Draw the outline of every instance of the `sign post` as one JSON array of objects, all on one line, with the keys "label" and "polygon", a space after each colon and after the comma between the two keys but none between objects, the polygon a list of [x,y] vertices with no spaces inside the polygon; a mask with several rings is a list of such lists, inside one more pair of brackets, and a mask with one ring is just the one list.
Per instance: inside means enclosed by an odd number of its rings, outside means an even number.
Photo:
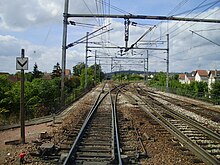
[{"label": "sign post", "polygon": [[24,144],[25,142],[25,120],[24,103],[24,70],[27,70],[28,68],[28,58],[25,58],[25,50],[23,49],[21,49],[21,58],[17,57],[16,60],[16,70],[21,70],[21,85],[20,102],[20,119],[21,139],[21,143]]}]

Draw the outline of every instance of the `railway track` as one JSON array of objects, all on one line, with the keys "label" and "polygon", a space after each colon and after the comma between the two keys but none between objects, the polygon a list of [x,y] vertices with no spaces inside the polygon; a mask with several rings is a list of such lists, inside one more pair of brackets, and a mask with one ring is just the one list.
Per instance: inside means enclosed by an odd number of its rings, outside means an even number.
[{"label": "railway track", "polygon": [[204,162],[208,164],[220,164],[220,135],[208,129],[197,122],[193,120],[186,116],[174,111],[173,110],[157,101],[155,98],[148,94],[140,92],[140,90],[136,90],[138,91],[133,98],[142,109],[152,118],[165,128],[169,132],[174,136],[186,147],[190,150],[198,157]]},{"label": "railway track", "polygon": [[[130,164],[151,163],[158,160],[157,154],[161,151],[161,144],[166,146],[168,152],[161,155],[163,158],[158,162],[163,162],[164,159],[169,161],[169,155],[176,155],[178,159],[172,158],[172,162],[184,161],[194,163],[198,161],[208,164],[219,164],[220,158],[220,141],[219,134],[211,131],[190,118],[178,113],[172,109],[166,104],[162,104],[159,99],[163,99],[150,94],[136,86],[128,86],[120,88],[115,86],[114,90],[110,90],[108,86],[103,86],[94,105],[87,103],[86,110],[80,118],[75,124],[68,123],[64,128],[69,127],[64,131],[67,135],[57,145],[61,144],[61,150],[55,157],[60,157],[59,161],[66,165],[71,164]],[[152,129],[149,133],[147,128]],[[184,155],[188,156],[186,161]],[[91,105],[93,106],[89,111]],[[154,134],[155,131],[159,133]],[[66,156],[67,151],[68,155]]]},{"label": "railway track", "polygon": [[206,107],[202,106],[201,106],[197,104],[192,103],[180,100],[176,98],[171,97],[162,95],[162,94],[157,93],[151,90],[149,90],[143,89],[142,93],[148,93],[148,94],[158,98],[160,98],[169,102],[173,102],[171,103],[177,106],[180,106],[184,108],[189,111],[190,111],[199,115],[207,118],[215,122],[220,122],[220,112],[214,111],[212,108],[211,110]]},{"label": "railway track", "polygon": [[[122,164],[120,153],[120,147],[117,124],[116,110],[116,106],[115,106],[117,98],[116,97],[114,102],[111,93],[112,91],[118,88],[111,89],[113,90],[109,90],[104,94],[102,91],[95,103],[91,109],[80,130],[70,150],[68,155],[63,164],[65,165],[72,164],[84,164],[88,163],[97,164]],[[104,92],[104,86],[102,90]]]}]

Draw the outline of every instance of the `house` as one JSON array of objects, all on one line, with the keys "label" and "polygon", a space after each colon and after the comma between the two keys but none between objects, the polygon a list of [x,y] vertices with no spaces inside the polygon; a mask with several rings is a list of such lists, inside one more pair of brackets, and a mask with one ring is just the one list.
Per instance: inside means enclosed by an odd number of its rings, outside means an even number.
[{"label": "house", "polygon": [[195,81],[195,71],[190,72],[192,73],[186,73],[185,76],[185,82],[186,84],[190,84],[191,82]]},{"label": "house", "polygon": [[215,81],[220,81],[220,71],[214,70],[210,70],[208,76],[209,77],[208,82],[208,88],[211,89],[211,84],[217,82]]},{"label": "house", "polygon": [[71,73],[71,70],[69,69],[65,69],[65,78],[66,76],[69,80],[72,76]]},{"label": "house", "polygon": [[12,75],[6,72],[0,72],[0,76],[3,75],[7,76],[7,78],[10,82],[14,83],[15,82],[20,81],[20,79],[21,79],[19,75],[15,74],[16,75]]},{"label": "house", "polygon": [[51,80],[53,78],[51,77],[52,73],[50,73],[44,72],[42,78],[43,79],[47,80]]},{"label": "house", "polygon": [[194,71],[190,73],[179,74],[179,82],[182,84],[189,84],[194,81],[200,82],[204,82],[208,83],[208,88],[211,89],[211,84],[217,82],[215,81],[220,81],[220,69],[219,71],[217,70],[212,70],[208,71],[204,70],[197,70],[195,71]]},{"label": "house", "polygon": [[9,75],[9,73],[5,72],[0,72],[0,75]]},{"label": "house", "polygon": [[179,74],[179,78],[178,78],[180,83],[183,84],[185,84],[186,83],[185,78],[185,74]]},{"label": "house", "polygon": [[151,74],[149,76],[150,79],[154,78],[154,76],[155,75]]},{"label": "house", "polygon": [[8,78],[9,81],[14,83],[15,82],[22,80],[21,79],[19,75],[9,75]]},{"label": "house", "polygon": [[200,82],[207,82],[208,84],[208,71],[204,70],[196,70],[195,75],[195,81]]},{"label": "house", "polygon": [[194,72],[189,73],[179,74],[179,82],[182,84],[189,84],[193,81],[195,81]]}]

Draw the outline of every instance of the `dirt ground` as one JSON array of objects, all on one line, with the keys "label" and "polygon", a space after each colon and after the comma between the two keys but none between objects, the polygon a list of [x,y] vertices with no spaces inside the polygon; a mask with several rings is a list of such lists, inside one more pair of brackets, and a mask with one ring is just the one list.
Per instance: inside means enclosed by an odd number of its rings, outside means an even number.
[{"label": "dirt ground", "polygon": [[31,141],[34,140],[35,140],[40,137],[39,136],[41,132],[51,132],[54,127],[53,128],[52,123],[45,123],[47,124],[42,124],[29,126],[25,128],[25,138],[26,144],[10,145],[5,145],[5,142],[8,141],[19,140],[20,138],[20,128],[10,129],[11,130],[0,131],[0,138],[1,136],[0,146],[1,150],[0,151],[0,164],[19,164],[19,156],[20,152],[24,151],[27,155],[29,153],[27,152],[31,146]]},{"label": "dirt ground", "polygon": [[[26,159],[27,163],[25,164],[31,164],[27,162],[31,162],[34,162],[28,152],[32,150],[33,146],[31,142],[34,140],[36,141],[39,137],[42,132],[46,132],[52,136],[54,131],[55,133],[61,127],[63,123],[68,122],[68,118],[70,118],[71,114],[74,114],[77,118],[77,114],[80,114],[83,107],[83,106],[82,102],[89,105],[89,103],[94,102],[95,98],[96,100],[97,90],[98,92],[101,90],[99,86],[98,88],[94,89],[93,90],[78,101],[74,103],[68,108],[62,112],[59,116],[57,116],[55,121],[60,124],[53,124],[53,122],[43,123],[44,124],[39,124],[28,126],[25,127],[25,144],[10,145],[6,145],[5,142],[9,141],[20,140],[20,128],[15,128],[2,131],[0,131],[0,135],[1,139],[0,144],[0,164],[3,165],[15,165],[20,164],[19,159],[19,155],[23,150],[26,154],[25,159]],[[42,163],[36,162],[34,164],[40,164]]]},{"label": "dirt ground", "polygon": [[[41,163],[33,161],[28,152],[32,149],[33,145],[31,144],[32,140],[36,140],[39,136],[41,132],[47,132],[53,134],[52,132],[58,132],[62,126],[68,123],[74,124],[80,119],[78,118],[83,112],[83,108],[85,109],[86,106],[90,107],[92,102],[96,99],[97,92],[100,92],[101,88],[97,88],[97,89],[84,96],[83,98],[76,102],[61,114],[59,120],[63,122],[59,124],[54,124],[51,122],[36,125],[28,126],[26,128],[26,144],[10,145],[5,145],[5,141],[19,140],[20,136],[20,128],[16,128],[3,131],[0,131],[1,140],[0,143],[0,164],[5,165],[14,165],[19,164],[19,153],[23,151],[27,153],[26,160],[32,162],[26,164],[36,164],[40,165]],[[151,137],[155,137],[156,141],[155,142],[147,141],[144,142],[149,154],[151,158],[146,160],[143,164],[160,164],[154,162],[159,162],[163,164],[180,164],[184,162],[187,164],[190,164],[188,159],[178,151],[176,147],[173,147],[172,144],[167,139],[165,144],[164,140],[166,139],[165,137],[161,138],[161,134],[155,131],[157,126],[150,124],[150,122],[146,122],[146,116],[141,116],[144,118],[141,125],[140,117],[137,110],[133,108],[128,112],[129,108],[127,107],[123,110],[128,118],[134,118],[133,120],[138,122],[135,122],[140,129],[141,130],[149,130],[141,133],[146,134]],[[137,114],[138,118],[134,119]],[[76,119],[72,119],[74,115]],[[169,163],[168,160],[173,160]],[[167,150],[163,149],[167,147]],[[171,152],[173,154],[167,154]],[[165,155],[169,156],[171,157],[166,157]]]}]

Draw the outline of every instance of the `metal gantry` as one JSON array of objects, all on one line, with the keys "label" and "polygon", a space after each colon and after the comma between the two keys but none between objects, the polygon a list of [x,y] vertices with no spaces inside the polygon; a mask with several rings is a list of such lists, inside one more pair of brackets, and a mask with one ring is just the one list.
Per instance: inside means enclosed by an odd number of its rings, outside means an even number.
[{"label": "metal gantry", "polygon": [[[67,30],[68,18],[74,17],[86,18],[95,18],[93,17],[100,18],[118,18],[125,19],[126,21],[126,25],[127,25],[125,33],[128,34],[129,27],[129,19],[140,19],[159,20],[164,20],[183,21],[197,22],[216,23],[220,23],[220,20],[212,19],[189,18],[176,17],[172,16],[159,16],[139,15],[135,15],[131,14],[127,15],[105,14],[69,14],[68,12],[69,0],[65,0],[64,8],[63,21],[63,33],[62,52],[62,68],[61,87],[61,98],[63,105],[64,103],[64,80],[65,74],[66,58],[66,54],[67,44],[66,46],[67,38]],[[168,86],[168,82],[169,68],[168,63],[169,65],[169,52],[168,48],[167,49],[167,88]],[[134,45],[131,45],[131,47],[128,47],[127,43],[128,37],[126,34],[125,36],[125,41],[126,43],[124,48],[125,50],[132,49],[133,49]],[[155,48],[140,48],[138,49],[153,50],[158,50]],[[167,42],[167,47],[170,47],[169,46],[169,43]],[[112,48],[110,47],[105,47],[108,48]],[[119,47],[117,48],[121,48],[123,47]]]}]

